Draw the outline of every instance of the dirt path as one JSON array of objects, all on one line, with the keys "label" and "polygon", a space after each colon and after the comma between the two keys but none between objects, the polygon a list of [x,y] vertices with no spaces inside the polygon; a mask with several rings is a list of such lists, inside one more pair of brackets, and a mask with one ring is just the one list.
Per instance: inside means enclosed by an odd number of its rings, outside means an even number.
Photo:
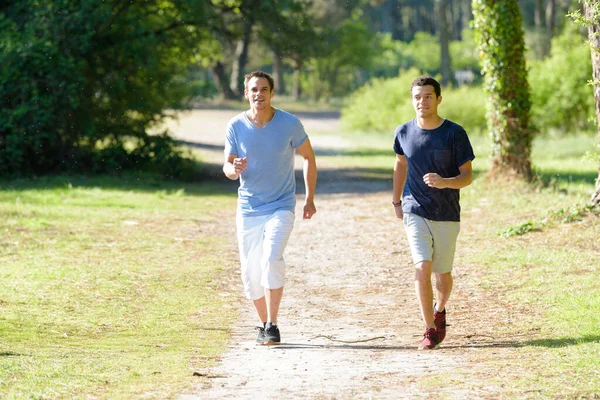
[{"label": "dirt path", "polygon": [[[455,288],[449,311],[449,334],[441,349],[431,352],[419,352],[415,350],[423,332],[413,287],[413,270],[401,222],[395,218],[390,204],[391,182],[375,182],[348,178],[348,174],[319,182],[316,199],[318,212],[312,221],[298,220],[286,252],[287,280],[279,321],[282,337],[282,345],[269,347],[255,345],[255,312],[247,301],[241,301],[241,318],[234,327],[229,349],[214,368],[204,372],[206,376],[195,390],[180,396],[181,400],[204,399],[308,398],[313,399],[371,399],[417,398],[433,395],[455,399],[493,397],[498,388],[458,390],[451,387],[439,387],[426,379],[433,373],[450,374],[457,369],[470,368],[470,355],[487,344],[485,326],[478,337],[468,330],[475,306],[483,295],[464,278],[469,268],[460,264],[460,256],[455,267]],[[182,129],[177,136],[183,141],[201,143],[205,156],[221,163],[224,123],[236,111],[198,111],[188,117],[181,126],[204,126],[189,133]],[[316,150],[329,148],[337,142],[324,133],[339,130],[337,118],[312,118],[305,116],[303,120]],[[476,232],[467,230],[460,235],[459,254]],[[234,235],[234,221],[231,217],[225,230]],[[312,135],[310,128],[322,127],[321,133]],[[296,214],[301,215],[302,196],[300,195]],[[233,257],[231,267],[237,275],[237,262]],[[237,289],[241,296],[241,284]]]}]

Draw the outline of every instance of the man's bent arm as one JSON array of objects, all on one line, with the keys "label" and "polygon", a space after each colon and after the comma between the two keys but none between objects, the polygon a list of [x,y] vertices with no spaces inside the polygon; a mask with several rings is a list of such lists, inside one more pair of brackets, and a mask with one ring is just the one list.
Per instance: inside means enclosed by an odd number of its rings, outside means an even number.
[{"label": "man's bent arm", "polygon": [[460,174],[458,176],[451,178],[446,178],[446,183],[448,188],[456,189],[460,189],[466,187],[472,183],[472,162],[468,161],[459,167]]},{"label": "man's bent arm", "polygon": [[223,167],[223,171],[226,176],[227,177],[232,180],[234,180],[238,179],[240,174],[237,172],[233,163],[234,159],[238,156],[229,154],[230,155],[225,155],[225,161]]},{"label": "man's bent arm", "polygon": [[459,175],[449,178],[443,178],[435,173],[430,173],[426,174],[423,178],[424,181],[428,186],[440,189],[450,188],[451,189],[461,189],[471,184],[472,180],[472,166],[471,161],[468,161],[459,167]]}]

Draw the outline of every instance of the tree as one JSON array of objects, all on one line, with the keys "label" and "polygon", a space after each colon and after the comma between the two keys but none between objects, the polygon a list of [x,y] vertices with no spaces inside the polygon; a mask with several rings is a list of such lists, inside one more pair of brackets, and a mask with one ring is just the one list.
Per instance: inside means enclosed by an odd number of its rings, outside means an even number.
[{"label": "tree", "polygon": [[[584,0],[584,17],[578,12],[569,15],[582,25],[588,26],[588,37],[590,45],[592,62],[592,82],[594,89],[595,108],[597,123],[597,128],[600,136],[600,1],[596,0]],[[600,162],[598,168],[598,175],[595,186],[595,190],[591,197],[591,204],[595,206],[600,205]],[[600,141],[597,148],[600,153]]]},{"label": "tree", "polygon": [[297,101],[300,97],[302,92],[301,83],[301,74],[303,66],[317,54],[318,50],[322,47],[317,36],[315,17],[310,8],[313,2],[306,0],[279,0],[269,2],[271,8],[267,13],[270,17],[261,22],[258,33],[260,40],[266,44],[273,52],[274,59],[273,66],[273,71],[279,93],[285,92],[283,76],[285,60],[290,64],[293,70],[292,95]]},{"label": "tree", "polygon": [[490,175],[494,177],[519,178],[530,180],[532,176],[530,156],[533,134],[529,127],[530,109],[530,98],[524,54],[525,49],[521,15],[517,0],[473,0],[472,6],[474,17],[473,23],[476,41],[482,60],[482,72],[484,76],[484,88],[488,96],[488,126],[493,142]]},{"label": "tree", "polygon": [[[293,64],[302,65],[301,61],[309,55],[317,44],[311,17],[308,12],[310,0],[209,0],[213,23],[211,27],[213,36],[220,42],[221,48],[218,55],[212,58],[210,64],[212,68],[215,82],[222,98],[230,99],[239,98],[243,93],[243,81],[248,58],[249,44],[253,42],[265,44],[274,54],[278,62],[273,68],[278,80],[278,91],[284,89],[282,84],[283,59],[299,60]],[[226,73],[231,65],[229,79]]]},{"label": "tree", "polygon": [[439,20],[438,27],[441,53],[440,58],[440,71],[442,79],[441,81],[442,85],[447,85],[453,81],[450,52],[449,45],[450,41],[448,25],[448,0],[435,0]]},{"label": "tree", "polygon": [[14,0],[0,3],[0,173],[29,175],[68,170],[113,172],[128,168],[148,170],[160,167],[176,174],[177,152],[172,141],[162,136],[149,136],[145,130],[162,120],[166,109],[183,108],[189,93],[185,78],[188,66],[204,51],[201,45],[211,22],[207,17],[204,0],[193,0],[132,2],[116,0]]}]

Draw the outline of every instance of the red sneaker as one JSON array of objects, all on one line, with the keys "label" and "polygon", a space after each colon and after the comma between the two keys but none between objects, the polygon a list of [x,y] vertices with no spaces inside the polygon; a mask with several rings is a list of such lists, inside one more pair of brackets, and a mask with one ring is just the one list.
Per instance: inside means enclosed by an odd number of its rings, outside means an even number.
[{"label": "red sneaker", "polygon": [[424,337],[418,348],[418,350],[432,350],[438,347],[439,343],[438,336],[435,328],[428,328],[425,332]]},{"label": "red sneaker", "polygon": [[434,322],[439,342],[440,343],[443,341],[446,335],[446,310],[445,308],[443,312],[438,312],[434,305]]}]

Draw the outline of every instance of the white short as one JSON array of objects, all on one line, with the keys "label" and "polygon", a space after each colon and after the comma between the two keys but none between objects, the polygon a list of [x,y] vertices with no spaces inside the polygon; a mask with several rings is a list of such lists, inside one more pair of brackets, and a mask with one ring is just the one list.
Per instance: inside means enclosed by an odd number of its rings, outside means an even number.
[{"label": "white short", "polygon": [[447,273],[452,271],[457,239],[460,229],[460,222],[450,221],[435,221],[424,218],[412,213],[404,213],[403,217],[403,221],[413,259],[415,265],[420,262],[428,260],[432,261],[432,272],[441,274]]},{"label": "white short", "polygon": [[265,296],[264,289],[277,289],[284,286],[285,262],[282,256],[294,226],[295,215],[292,211],[280,210],[268,215],[251,217],[243,217],[238,213],[236,220],[237,224],[237,235],[240,255],[241,273],[245,295],[248,299],[255,300]]}]

